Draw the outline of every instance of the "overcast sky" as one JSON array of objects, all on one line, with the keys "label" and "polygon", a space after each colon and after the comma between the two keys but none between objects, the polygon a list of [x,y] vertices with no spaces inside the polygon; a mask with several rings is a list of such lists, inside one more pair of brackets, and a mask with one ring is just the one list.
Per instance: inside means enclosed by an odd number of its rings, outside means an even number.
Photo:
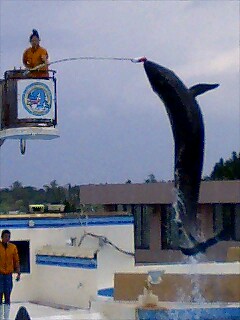
[{"label": "overcast sky", "polygon": [[[219,83],[220,87],[197,97],[204,118],[206,139],[203,175],[210,175],[214,165],[222,157],[227,160],[233,151],[240,151],[239,62],[239,28],[240,22],[239,1],[99,1],[70,1],[0,0],[1,63],[0,68],[1,78],[5,70],[22,66],[21,60],[23,51],[29,46],[28,38],[33,28],[38,29],[41,39],[41,45],[49,51],[50,61],[71,57],[89,56],[104,57],[138,57],[144,55],[151,60],[173,70],[182,80],[189,87],[197,83]],[[173,180],[173,169],[174,147],[171,127],[163,104],[151,89],[142,64],[134,64],[128,61],[108,61],[80,60],[52,65],[57,71],[58,113],[60,138],[50,141],[31,141],[27,143],[26,155],[21,155],[18,141],[7,140],[0,149],[0,187],[9,187],[16,179],[27,185],[39,187],[56,179],[58,184],[123,183],[129,178],[135,183],[142,183],[152,172],[158,180]]]}]

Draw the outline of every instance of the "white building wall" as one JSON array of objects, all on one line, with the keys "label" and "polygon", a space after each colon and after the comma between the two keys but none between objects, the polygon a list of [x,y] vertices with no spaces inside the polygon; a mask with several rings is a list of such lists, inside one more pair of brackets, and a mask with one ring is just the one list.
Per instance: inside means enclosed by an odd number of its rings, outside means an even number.
[{"label": "white building wall", "polygon": [[[112,246],[106,243],[100,250],[97,257],[98,266],[97,270],[98,274],[97,279],[97,283],[98,289],[112,287],[113,285],[114,273],[122,271],[130,271],[134,269],[135,261],[135,257],[124,253],[120,252]],[[104,236],[119,248],[127,252],[134,253],[134,236],[133,225],[124,225],[122,226],[100,226],[94,227],[90,226],[86,228],[84,228],[85,232],[93,233],[100,236]],[[90,236],[86,236],[82,244],[83,247],[96,247],[99,240]]]},{"label": "white building wall", "polygon": [[96,298],[97,288],[97,273],[96,269],[89,270],[85,269],[63,267],[53,266],[47,266],[39,265],[37,268],[37,275],[36,279],[38,284],[34,293],[35,299],[40,302],[44,303],[64,305],[85,308],[89,308],[91,300]]},{"label": "white building wall", "polygon": [[[30,274],[22,274],[20,282],[15,282],[12,294],[12,301],[28,301],[35,300],[36,296],[37,288],[39,284],[38,277],[38,267],[35,262],[36,258],[36,251],[41,247],[46,244],[57,245],[62,245],[64,246],[67,239],[66,231],[71,232],[68,228],[50,228],[40,229],[28,228],[30,229],[11,229],[11,241],[30,241]],[[69,228],[70,229],[77,229],[75,228]]]},{"label": "white building wall", "polygon": [[[120,225],[97,225],[93,226],[84,224],[79,226],[72,227],[50,228],[41,228],[11,229],[11,241],[30,241],[30,274],[22,274],[21,282],[15,282],[12,294],[12,301],[35,301],[56,303],[87,308],[89,304],[90,299],[96,297],[98,288],[99,289],[113,286],[113,281],[114,273],[118,271],[130,271],[134,269],[134,257],[121,253],[108,244],[101,247],[97,260],[98,265],[96,269],[83,269],[79,268],[39,265],[36,264],[36,252],[45,245],[58,246],[66,247],[66,241],[72,237],[77,237],[77,245],[84,233],[88,232],[105,237],[118,247],[129,252],[134,252],[134,241],[133,226],[131,223]],[[98,248],[99,240],[90,236],[86,236],[83,241],[81,247],[86,248]]]}]

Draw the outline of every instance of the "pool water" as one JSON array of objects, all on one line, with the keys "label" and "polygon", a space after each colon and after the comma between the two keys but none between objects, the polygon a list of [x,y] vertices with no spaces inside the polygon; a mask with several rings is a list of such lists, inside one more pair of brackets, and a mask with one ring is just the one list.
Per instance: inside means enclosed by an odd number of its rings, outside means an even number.
[{"label": "pool water", "polygon": [[214,308],[204,308],[182,309],[160,310],[154,310],[138,309],[137,314],[138,320],[240,320],[240,307],[229,307],[227,308],[218,307]]},{"label": "pool water", "polygon": [[[240,320],[240,304],[228,305],[220,303],[218,304],[214,304],[206,303],[205,306],[199,304],[187,305],[171,302],[173,303],[166,303],[167,309],[169,310],[151,310],[138,308],[136,314],[137,312],[137,320]],[[109,298],[114,296],[114,288],[104,288],[98,291],[98,296],[103,297]]]}]

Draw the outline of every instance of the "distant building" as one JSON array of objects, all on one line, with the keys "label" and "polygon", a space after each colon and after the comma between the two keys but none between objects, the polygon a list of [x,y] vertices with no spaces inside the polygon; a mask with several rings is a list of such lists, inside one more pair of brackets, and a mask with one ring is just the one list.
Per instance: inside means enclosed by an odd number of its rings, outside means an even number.
[{"label": "distant building", "polygon": [[8,214],[10,215],[14,215],[19,214],[19,210],[11,210],[13,211],[9,211]]},{"label": "distant building", "polygon": [[[80,198],[82,204],[103,205],[105,212],[115,212],[121,214],[133,214],[134,218],[135,238],[136,262],[169,263],[183,261],[183,254],[177,249],[177,244],[169,241],[171,232],[174,232],[171,216],[171,210],[169,210],[173,201],[173,188],[174,184],[171,182],[157,182],[159,183],[137,184],[124,184],[84,185],[80,187]],[[197,218],[198,222],[198,231],[205,239],[210,237],[221,230],[226,226],[230,227],[231,231],[231,240],[222,242],[208,249],[206,256],[208,260],[219,261],[225,261],[227,253],[229,247],[236,246],[240,246],[240,180],[234,181],[205,181],[201,183],[200,194]]]},{"label": "distant building", "polygon": [[59,212],[63,213],[65,209],[65,205],[63,204],[48,204],[46,205],[48,213],[49,212],[53,212],[55,213]]},{"label": "distant building", "polygon": [[29,212],[32,213],[44,213],[45,211],[45,205],[41,204],[33,204],[29,205]]},{"label": "distant building", "polygon": [[29,206],[29,212],[32,213],[43,213],[47,212],[52,213],[63,213],[65,209],[65,205],[61,204],[32,204],[30,205]]}]

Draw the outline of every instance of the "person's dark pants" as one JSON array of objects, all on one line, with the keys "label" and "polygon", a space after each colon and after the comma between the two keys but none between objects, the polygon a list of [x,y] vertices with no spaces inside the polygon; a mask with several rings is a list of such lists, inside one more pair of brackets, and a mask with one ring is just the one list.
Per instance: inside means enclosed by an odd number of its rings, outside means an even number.
[{"label": "person's dark pants", "polygon": [[11,292],[13,287],[12,274],[6,274],[8,275],[0,274],[0,303],[1,305],[3,300],[3,296],[4,294],[4,298],[5,304],[10,304],[10,298]]}]

